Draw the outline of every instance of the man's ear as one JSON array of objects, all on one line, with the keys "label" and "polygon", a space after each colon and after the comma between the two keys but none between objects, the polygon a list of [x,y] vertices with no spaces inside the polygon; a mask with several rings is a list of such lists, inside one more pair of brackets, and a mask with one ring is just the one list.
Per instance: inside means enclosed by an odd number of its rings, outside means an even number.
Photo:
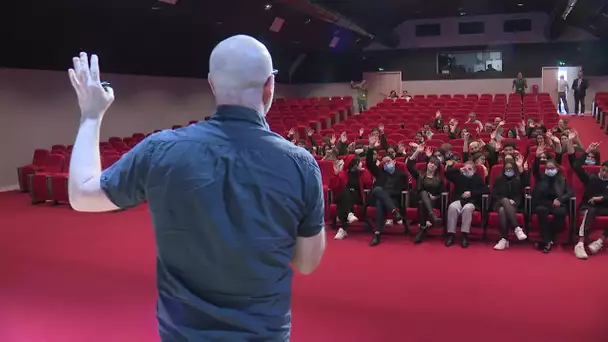
[{"label": "man's ear", "polygon": [[265,104],[269,102],[273,95],[274,77],[274,75],[270,75],[264,85],[262,99]]},{"label": "man's ear", "polygon": [[215,93],[214,91],[214,87],[212,82],[211,79],[210,74],[208,74],[208,78],[207,79],[213,94]]}]

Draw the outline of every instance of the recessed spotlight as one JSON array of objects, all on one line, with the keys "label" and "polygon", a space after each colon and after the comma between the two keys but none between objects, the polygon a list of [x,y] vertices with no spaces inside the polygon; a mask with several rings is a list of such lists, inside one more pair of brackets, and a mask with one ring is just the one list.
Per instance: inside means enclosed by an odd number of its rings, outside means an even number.
[{"label": "recessed spotlight", "polygon": [[304,24],[306,25],[310,23],[311,21],[311,19],[309,19],[305,21]]},{"label": "recessed spotlight", "polygon": [[272,7],[272,5],[270,4],[266,4],[265,6],[265,10],[270,10]]},{"label": "recessed spotlight", "polygon": [[525,4],[521,3],[518,3],[517,6],[519,7],[521,7]]},{"label": "recessed spotlight", "polygon": [[464,16],[467,14],[464,12],[460,12],[460,16]]}]

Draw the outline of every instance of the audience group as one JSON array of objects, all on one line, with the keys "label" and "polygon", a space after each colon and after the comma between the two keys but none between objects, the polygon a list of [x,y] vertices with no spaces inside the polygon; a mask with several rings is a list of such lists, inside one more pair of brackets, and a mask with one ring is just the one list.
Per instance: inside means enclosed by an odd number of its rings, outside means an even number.
[{"label": "audience group", "polygon": [[[570,214],[568,210],[573,192],[561,165],[565,153],[575,175],[585,186],[583,201],[578,208],[583,216],[574,253],[577,258],[585,259],[599,251],[608,235],[608,228],[604,232],[603,236],[585,246],[586,238],[596,216],[608,216],[608,160],[602,164],[599,173],[587,173],[584,165],[601,165],[597,142],[584,149],[577,132],[569,128],[566,120],[560,120],[555,127],[545,127],[544,123],[531,119],[507,130],[501,117],[485,123],[476,119],[475,113],[470,113],[467,127],[478,125],[474,133],[489,132],[489,141],[473,138],[473,134],[453,119],[445,121],[443,115],[438,111],[433,122],[426,123],[412,138],[412,142],[389,145],[382,122],[369,131],[359,130],[359,139],[350,142],[346,131],[337,136],[324,136],[320,142],[313,137],[314,131],[309,129],[301,140],[295,128],[289,131],[286,138],[307,149],[318,159],[333,162],[333,172],[328,183],[332,201],[337,207],[337,220],[341,225],[334,238],[339,240],[347,237],[349,225],[359,220],[355,213],[356,206],[371,206],[376,208],[376,216],[367,218],[374,230],[370,246],[379,246],[384,228],[395,223],[402,226],[406,234],[410,226],[405,207],[417,208],[419,229],[414,238],[414,243],[422,243],[429,228],[446,226],[445,246],[455,244],[457,227],[460,220],[460,245],[465,249],[469,244],[468,238],[474,214],[484,208],[497,214],[501,237],[493,249],[504,250],[510,246],[509,237],[511,230],[517,240],[527,240],[527,234],[517,217],[526,211],[525,207],[528,202],[532,213],[536,215],[542,241],[537,244],[544,253],[549,253]],[[463,143],[461,152],[447,142],[435,148],[424,143],[437,133],[447,134],[450,138]],[[445,201],[445,217],[441,217],[442,197]]]}]

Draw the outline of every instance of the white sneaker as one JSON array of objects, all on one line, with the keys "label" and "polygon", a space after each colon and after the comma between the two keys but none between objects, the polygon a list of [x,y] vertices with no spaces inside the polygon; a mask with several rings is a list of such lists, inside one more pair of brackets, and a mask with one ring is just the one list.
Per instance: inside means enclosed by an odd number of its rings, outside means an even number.
[{"label": "white sneaker", "polygon": [[509,248],[509,241],[505,240],[507,239],[502,238],[494,247],[495,250],[504,250],[508,248]]},{"label": "white sneaker", "polygon": [[600,251],[603,246],[603,242],[601,239],[597,239],[599,240],[594,241],[588,245],[589,251],[592,253],[590,254],[595,254]]},{"label": "white sneaker", "polygon": [[579,242],[575,245],[574,252],[575,256],[579,259],[587,259],[588,257],[587,252],[586,254],[584,243],[580,242]]},{"label": "white sneaker", "polygon": [[359,220],[352,212],[348,214],[347,218],[347,222],[350,224],[355,222]]},{"label": "white sneaker", "polygon": [[334,238],[334,239],[338,240],[342,240],[343,239],[348,235],[346,231],[342,228],[339,228],[339,229]]},{"label": "white sneaker", "polygon": [[402,219],[401,221],[400,219],[397,223],[398,225],[402,225],[403,223]]},{"label": "white sneaker", "polygon": [[524,233],[522,228],[518,227],[516,227],[514,231],[516,236],[518,240],[522,241],[527,239],[527,235]]},{"label": "white sneaker", "polygon": [[393,220],[391,219],[387,219],[385,222],[385,226],[389,226],[393,225]]}]

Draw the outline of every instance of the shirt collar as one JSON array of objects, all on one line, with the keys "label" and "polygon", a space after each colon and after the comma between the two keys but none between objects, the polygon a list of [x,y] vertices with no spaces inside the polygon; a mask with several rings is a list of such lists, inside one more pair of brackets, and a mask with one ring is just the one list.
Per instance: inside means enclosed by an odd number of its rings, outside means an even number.
[{"label": "shirt collar", "polygon": [[224,121],[228,120],[229,121],[234,120],[245,121],[262,127],[268,130],[270,129],[264,117],[254,110],[246,107],[233,105],[221,105],[217,107],[217,108],[215,113],[211,116],[212,120]]}]

